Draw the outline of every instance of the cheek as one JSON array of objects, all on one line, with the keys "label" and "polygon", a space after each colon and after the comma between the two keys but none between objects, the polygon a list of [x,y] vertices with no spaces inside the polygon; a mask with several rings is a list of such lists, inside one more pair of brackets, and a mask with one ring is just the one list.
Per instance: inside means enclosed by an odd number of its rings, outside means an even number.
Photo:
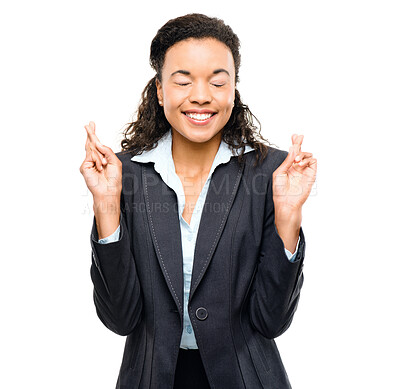
[{"label": "cheek", "polygon": [[164,99],[165,107],[171,109],[172,109],[176,108],[182,104],[186,97],[185,92],[181,90],[176,90],[178,89],[172,87],[170,88],[165,88],[164,91]]},{"label": "cheek", "polygon": [[226,113],[230,113],[231,112],[233,108],[234,98],[230,96],[227,96],[223,101],[223,103],[221,100],[221,105]]},{"label": "cheek", "polygon": [[219,98],[219,103],[222,108],[223,106],[225,110],[229,111],[233,108],[233,104],[235,99],[235,94],[233,90],[230,90],[230,91],[220,95]]}]

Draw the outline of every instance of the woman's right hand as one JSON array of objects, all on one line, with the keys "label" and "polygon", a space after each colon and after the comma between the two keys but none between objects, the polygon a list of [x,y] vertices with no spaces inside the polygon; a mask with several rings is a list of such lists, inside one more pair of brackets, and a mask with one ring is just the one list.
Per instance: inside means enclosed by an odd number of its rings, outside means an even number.
[{"label": "woman's right hand", "polygon": [[95,133],[95,123],[91,121],[88,125],[84,126],[87,132],[87,138],[85,146],[86,154],[85,159],[80,167],[80,171],[84,178],[87,186],[93,196],[95,202],[101,202],[111,203],[115,202],[119,203],[122,187],[122,163],[112,150],[112,149],[101,144]]}]

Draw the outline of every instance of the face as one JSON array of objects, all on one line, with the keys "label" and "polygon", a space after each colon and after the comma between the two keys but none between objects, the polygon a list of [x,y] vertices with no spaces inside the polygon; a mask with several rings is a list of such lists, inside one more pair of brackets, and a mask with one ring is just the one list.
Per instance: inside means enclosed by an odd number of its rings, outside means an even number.
[{"label": "face", "polygon": [[165,115],[172,128],[190,141],[200,143],[208,141],[218,134],[229,120],[233,108],[235,93],[235,72],[233,56],[229,48],[217,39],[208,38],[206,39],[190,39],[176,43],[167,50],[162,71],[162,84],[156,81],[158,98],[162,103]]}]

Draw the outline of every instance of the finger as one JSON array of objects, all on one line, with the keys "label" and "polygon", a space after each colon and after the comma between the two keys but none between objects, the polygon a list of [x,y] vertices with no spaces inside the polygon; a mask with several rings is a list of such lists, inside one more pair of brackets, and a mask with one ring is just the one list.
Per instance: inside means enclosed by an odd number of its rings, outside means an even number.
[{"label": "finger", "polygon": [[102,165],[106,165],[107,163],[107,161],[104,155],[96,148],[96,149],[92,150],[95,152],[98,157],[101,164]]},{"label": "finger", "polygon": [[79,170],[82,175],[84,175],[85,170],[88,170],[93,168],[94,166],[93,162],[92,162],[85,160],[80,167]]},{"label": "finger", "polygon": [[107,162],[102,153],[98,151],[94,146],[93,148],[93,142],[90,141],[89,136],[88,136],[85,144],[86,156],[86,160],[92,160],[92,152],[95,152],[103,165],[107,164]]},{"label": "finger", "polygon": [[107,152],[107,148],[102,145],[97,136],[94,132],[95,129],[94,122],[90,122],[89,126],[84,126],[87,130],[89,139],[99,151],[101,155],[102,162],[103,164],[107,164],[107,160],[105,156]]},{"label": "finger", "polygon": [[277,175],[283,174],[282,175],[286,174],[293,164],[296,156],[297,156],[300,151],[300,147],[298,143],[295,142],[300,142],[301,144],[302,139],[300,135],[300,139],[297,134],[292,134],[291,138],[292,140],[292,145],[289,149],[288,155],[286,157],[282,164],[275,171]]},{"label": "finger", "polygon": [[104,156],[106,160],[107,164],[109,162],[111,163],[118,164],[119,160],[117,156],[115,154],[112,149],[108,147],[103,145],[99,142],[98,143],[97,141],[96,146]]},{"label": "finger", "polygon": [[304,135],[300,135],[294,134],[292,136],[292,141],[293,145],[296,145],[301,146],[302,142],[304,138]]},{"label": "finger", "polygon": [[101,168],[104,163],[104,158],[102,154],[94,147],[92,141],[91,143],[88,137],[85,147],[86,151],[86,160],[92,162],[95,166],[96,164],[97,169],[101,171],[102,170]]},{"label": "finger", "polygon": [[295,163],[299,162],[305,158],[308,158],[313,156],[313,154],[309,152],[303,152],[299,153],[296,157],[294,161],[295,161]]},{"label": "finger", "polygon": [[101,159],[98,154],[96,150],[92,150],[91,153],[92,160],[94,161],[96,166],[97,170],[102,171],[103,169]]},{"label": "finger", "polygon": [[93,148],[92,144],[93,144],[90,140],[89,136],[87,136],[87,139],[85,144],[86,156],[86,160],[89,161],[95,162],[95,160],[93,160],[92,155]]},{"label": "finger", "polygon": [[296,154],[294,150],[294,146],[289,147],[289,151],[285,159],[281,164],[275,171],[274,174],[279,175],[285,175],[291,167],[293,165]]},{"label": "finger", "polygon": [[301,152],[301,147],[304,136],[302,135],[293,134],[292,137],[292,145],[295,156],[299,153]]},{"label": "finger", "polygon": [[88,152],[89,148],[89,137],[87,136],[85,144],[85,148],[86,154]]},{"label": "finger", "polygon": [[95,142],[95,146],[97,151],[101,156],[102,162],[103,164],[107,164],[108,162],[106,157],[108,153],[107,147],[103,145],[99,142]]},{"label": "finger", "polygon": [[118,163],[119,161],[112,149],[108,147],[103,145],[99,140],[95,133],[94,134],[95,128],[95,123],[91,121],[85,128],[88,134],[88,136],[90,140],[95,146],[103,156],[102,157],[102,163],[106,165],[109,161],[110,162]]},{"label": "finger", "polygon": [[306,158],[299,162],[298,165],[301,167],[306,167],[311,166],[311,165],[316,163],[316,160],[317,159],[309,157],[311,158]]},{"label": "finger", "polygon": [[95,127],[92,125],[95,123],[91,122],[89,122],[93,124],[86,125],[84,126],[86,130],[90,140],[91,141],[95,143],[96,141],[100,142],[97,136],[94,131],[95,131]]},{"label": "finger", "polygon": [[99,156],[100,159],[102,164],[105,165],[108,163],[107,160],[101,151],[99,150],[100,146],[102,146],[97,137],[93,132],[93,127],[91,130],[89,126],[84,126],[87,131],[87,139],[86,143],[85,148],[87,152],[87,157],[91,150],[95,150]]}]

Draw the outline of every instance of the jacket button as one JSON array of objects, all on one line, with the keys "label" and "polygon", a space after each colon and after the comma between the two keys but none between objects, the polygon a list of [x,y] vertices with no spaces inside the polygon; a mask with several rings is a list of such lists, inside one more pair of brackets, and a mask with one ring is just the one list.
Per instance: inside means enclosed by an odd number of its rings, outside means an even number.
[{"label": "jacket button", "polygon": [[208,317],[208,313],[206,309],[207,308],[201,307],[196,310],[196,317],[200,320],[204,320]]}]

